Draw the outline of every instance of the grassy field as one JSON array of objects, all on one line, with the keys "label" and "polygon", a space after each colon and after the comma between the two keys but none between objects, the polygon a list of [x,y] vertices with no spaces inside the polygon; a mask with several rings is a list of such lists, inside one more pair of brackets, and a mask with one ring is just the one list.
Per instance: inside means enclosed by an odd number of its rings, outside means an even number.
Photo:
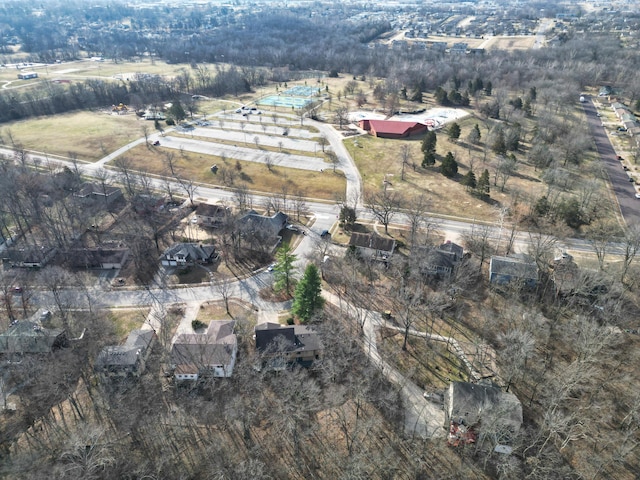
[{"label": "grassy field", "polygon": [[[245,182],[250,190],[269,193],[278,193],[286,186],[290,195],[300,190],[306,197],[330,200],[335,199],[339,195],[343,195],[346,188],[346,181],[343,173],[338,171],[334,174],[330,169],[319,172],[275,166],[270,173],[265,164],[229,159],[224,160],[216,156],[187,152],[183,155],[175,152],[175,164],[179,172],[184,176],[193,179],[197,182],[228,187],[233,187]],[[147,149],[143,144],[130,151],[127,155],[132,161],[135,169],[142,170],[158,175],[167,174],[162,149]],[[218,164],[221,170],[229,171],[234,178],[232,182],[226,181],[223,172],[219,171],[217,175],[213,175],[210,170],[211,164]]]},{"label": "grassy field", "polygon": [[[429,199],[431,211],[447,215],[456,215],[483,220],[496,220],[496,207],[509,206],[521,200],[536,199],[546,193],[546,186],[540,179],[540,175],[525,159],[531,145],[523,141],[520,150],[516,152],[517,170],[507,182],[503,192],[499,184],[494,186],[494,172],[499,159],[490,149],[484,147],[489,133],[485,119],[475,116],[469,116],[457,121],[461,128],[461,138],[455,142],[448,140],[447,126],[437,132],[437,159],[435,167],[420,168],[423,156],[421,149],[422,136],[403,140],[378,138],[367,135],[357,137],[357,144],[351,138],[344,141],[361,174],[365,193],[380,190],[384,180],[391,182],[390,188],[400,190],[407,198],[423,194]],[[477,180],[485,168],[489,171],[491,182],[490,199],[482,200],[470,192],[459,182],[472,165]],[[452,152],[458,164],[458,175],[450,179],[440,174],[439,167],[447,152]],[[417,165],[416,171],[410,166],[405,166],[405,181],[401,180],[402,165],[400,152],[403,145],[408,145],[410,149],[410,162]],[[467,136],[477,122],[480,128],[482,137],[480,145],[473,145],[466,141]],[[522,119],[523,137],[532,137],[526,133],[534,126],[532,120]],[[576,177],[592,175],[585,161],[584,167],[573,173]],[[589,152],[585,155],[587,161],[593,160],[593,153]]]},{"label": "grassy field", "polygon": [[74,152],[80,160],[96,161],[115,150],[142,136],[142,129],[145,125],[153,130],[153,123],[145,123],[133,114],[121,115],[111,115],[107,113],[82,111],[48,117],[40,117],[17,122],[3,126],[0,130],[0,136],[3,144],[10,144],[10,135],[16,144],[21,145],[24,149],[58,155],[68,156],[70,152]]},{"label": "grassy field", "polygon": [[109,312],[109,318],[114,323],[116,334],[120,340],[124,340],[132,330],[141,328],[147,318],[149,312],[149,308],[132,308],[130,309],[111,309]]}]

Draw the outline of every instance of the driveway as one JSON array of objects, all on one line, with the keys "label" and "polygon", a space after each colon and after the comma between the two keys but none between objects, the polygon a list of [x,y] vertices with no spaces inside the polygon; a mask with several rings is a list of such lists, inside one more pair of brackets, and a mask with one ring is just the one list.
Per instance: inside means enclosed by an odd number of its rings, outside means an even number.
[{"label": "driveway", "polygon": [[636,190],[634,184],[629,181],[629,176],[622,166],[610,141],[602,122],[601,118],[597,116],[597,111],[590,97],[585,95],[586,102],[582,103],[587,119],[589,127],[595,143],[597,152],[602,162],[609,177],[612,189],[617,199],[621,213],[627,225],[640,224],[640,199],[635,198]]}]

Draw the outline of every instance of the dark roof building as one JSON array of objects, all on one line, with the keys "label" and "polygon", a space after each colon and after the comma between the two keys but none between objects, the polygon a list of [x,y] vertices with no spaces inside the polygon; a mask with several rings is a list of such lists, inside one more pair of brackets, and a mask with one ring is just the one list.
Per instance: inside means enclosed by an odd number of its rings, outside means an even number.
[{"label": "dark roof building", "polygon": [[75,249],[65,252],[63,260],[67,262],[70,266],[75,268],[98,269],[115,269],[122,268],[129,252],[129,249],[110,249],[96,248],[94,249]]},{"label": "dark roof building", "polygon": [[517,397],[511,393],[503,392],[500,387],[492,384],[475,384],[467,382],[451,382],[445,393],[444,405],[445,413],[445,426],[449,431],[449,443],[456,444],[463,442],[467,443],[475,441],[475,434],[487,433],[491,432],[500,443],[508,443],[509,438],[520,429],[523,421],[522,405]]},{"label": "dark roof building", "polygon": [[215,261],[218,257],[214,245],[205,245],[194,243],[178,243],[168,248],[163,254],[161,258],[161,265],[170,267],[191,265],[198,264],[206,264]]},{"label": "dark roof building", "polygon": [[391,257],[395,249],[396,243],[394,239],[382,237],[374,232],[375,233],[363,233],[353,232],[349,242],[349,246],[354,248],[364,255],[369,256],[377,260],[381,260],[386,261]]},{"label": "dark roof building", "polygon": [[309,327],[298,325],[285,326],[274,323],[268,322],[260,324],[255,327],[255,334],[256,348],[264,357],[263,367],[276,370],[285,368],[289,364],[297,363],[303,366],[307,367],[320,358],[323,348],[318,334]]},{"label": "dark roof building", "polygon": [[3,262],[13,267],[26,268],[40,268],[46,265],[55,255],[57,250],[53,247],[41,246],[28,246],[26,247],[14,247],[7,249],[3,255]]},{"label": "dark roof building", "polygon": [[220,226],[229,213],[229,208],[218,205],[214,205],[202,203],[197,206],[195,213],[198,223],[203,226],[212,227]]},{"label": "dark roof building", "polygon": [[40,353],[48,353],[55,349],[66,346],[67,342],[67,338],[64,330],[44,328],[39,322],[28,320],[23,320],[19,321],[14,321],[7,330],[0,334],[0,353],[6,354],[19,353],[17,354]]},{"label": "dark roof building", "polygon": [[525,285],[534,288],[538,281],[538,267],[536,263],[527,256],[522,255],[518,256],[514,256],[505,257],[501,256],[492,256],[490,262],[490,282],[499,285],[504,285],[516,281],[521,282]]},{"label": "dark roof building", "polygon": [[271,216],[260,215],[256,211],[251,210],[238,220],[239,227],[244,238],[251,244],[253,249],[258,249],[269,250],[274,248],[279,244],[282,239],[280,233],[285,227],[288,220],[288,216],[282,212],[278,212]]},{"label": "dark roof building", "polygon": [[104,347],[99,354],[94,364],[94,371],[106,377],[111,377],[138,376],[143,373],[146,365],[146,361],[150,352],[156,337],[155,331],[148,329],[141,329],[132,331],[123,345],[111,346]]},{"label": "dark roof building", "polygon": [[253,210],[251,210],[238,220],[244,230],[258,231],[270,236],[277,236],[282,229],[286,226],[288,220],[288,216],[282,212],[275,213],[271,216],[260,215]]}]

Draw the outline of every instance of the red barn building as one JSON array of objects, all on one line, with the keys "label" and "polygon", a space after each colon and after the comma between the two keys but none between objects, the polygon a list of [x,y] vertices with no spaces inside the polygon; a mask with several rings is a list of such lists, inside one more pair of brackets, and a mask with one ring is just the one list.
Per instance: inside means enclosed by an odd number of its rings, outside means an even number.
[{"label": "red barn building", "polygon": [[427,130],[427,126],[418,122],[409,122],[385,120],[361,120],[359,123],[360,128],[367,131],[372,135],[383,138],[403,138],[423,133]]}]

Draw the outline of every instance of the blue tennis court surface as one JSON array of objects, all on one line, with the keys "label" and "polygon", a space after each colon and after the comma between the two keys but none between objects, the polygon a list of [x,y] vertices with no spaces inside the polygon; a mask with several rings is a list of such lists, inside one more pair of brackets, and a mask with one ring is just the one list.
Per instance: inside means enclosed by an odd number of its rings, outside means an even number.
[{"label": "blue tennis court surface", "polygon": [[294,86],[276,95],[268,96],[257,101],[257,104],[266,106],[281,107],[287,107],[297,109],[303,108],[312,102],[312,97],[318,94],[321,90],[317,87],[301,86]]},{"label": "blue tennis court surface", "polygon": [[319,92],[319,88],[315,87],[303,86],[295,86],[288,89],[283,92],[284,95],[295,96],[307,97],[315,95]]},{"label": "blue tennis court surface", "polygon": [[272,95],[261,99],[257,101],[257,105],[264,105],[278,107],[285,107],[302,108],[312,102],[312,100],[308,98],[295,97],[291,96],[279,95]]}]

